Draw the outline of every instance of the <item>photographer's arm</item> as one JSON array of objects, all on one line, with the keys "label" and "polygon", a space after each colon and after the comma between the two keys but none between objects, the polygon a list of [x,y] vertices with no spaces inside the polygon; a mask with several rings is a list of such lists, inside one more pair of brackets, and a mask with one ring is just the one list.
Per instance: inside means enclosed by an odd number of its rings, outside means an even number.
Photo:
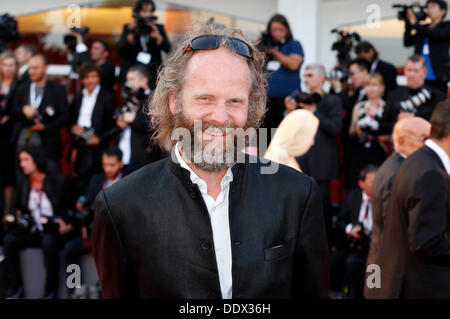
[{"label": "photographer's arm", "polygon": [[277,60],[281,63],[282,66],[291,71],[295,71],[300,67],[303,62],[303,58],[301,55],[297,54],[290,54],[288,55],[284,54],[278,50],[274,49],[270,49],[266,52],[271,55]]},{"label": "photographer's arm", "polygon": [[440,40],[449,40],[450,38],[450,23],[442,23],[432,29],[427,26],[419,25],[421,24],[416,23],[413,27],[417,32],[417,34],[421,34],[433,39]]},{"label": "photographer's arm", "polygon": [[118,45],[118,49],[119,55],[123,58],[129,58],[131,57],[133,53],[134,41],[134,36],[133,32],[130,27],[135,22],[133,22],[128,25],[124,25],[122,34]]},{"label": "photographer's arm", "polygon": [[171,46],[166,33],[163,26],[158,26],[159,32],[162,38],[162,42],[157,44],[159,45],[161,50],[165,51],[167,53],[170,51],[171,47]]}]

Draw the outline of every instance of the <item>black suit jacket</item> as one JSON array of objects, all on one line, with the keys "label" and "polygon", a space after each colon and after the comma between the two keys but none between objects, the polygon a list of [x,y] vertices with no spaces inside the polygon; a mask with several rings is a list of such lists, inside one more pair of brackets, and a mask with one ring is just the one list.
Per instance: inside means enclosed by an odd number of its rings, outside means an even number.
[{"label": "black suit jacket", "polygon": [[[407,23],[405,28],[404,39],[403,38],[405,47],[414,46],[414,52],[417,54],[421,54],[425,37],[429,37],[429,42],[430,58],[433,70],[438,81],[442,81],[447,82],[448,80],[449,57],[450,37],[450,21],[443,21],[436,25],[434,29],[429,29],[429,24],[423,25],[417,24],[413,26]],[[414,35],[410,34],[413,30],[417,31]]]},{"label": "black suit jacket", "polygon": [[[38,111],[43,118],[42,122],[46,129],[39,133],[41,138],[43,151],[47,158],[57,161],[61,158],[61,151],[60,136],[59,132],[61,127],[66,124],[68,117],[68,106],[66,92],[65,88],[61,85],[48,80],[45,86],[43,96]],[[12,140],[15,141],[19,135],[22,128],[30,126],[34,124],[25,118],[22,111],[24,106],[30,103],[29,95],[31,82],[25,82],[18,87],[15,95],[12,112],[13,119],[17,122],[13,130]],[[55,113],[51,115],[47,112],[50,106]]]},{"label": "black suit jacket", "polygon": [[[124,24],[123,30],[118,47],[118,51],[122,59],[121,64],[119,77],[121,82],[125,82],[128,69],[132,66],[139,63],[136,59],[139,52],[143,50],[140,40],[140,37],[135,35],[133,45],[127,40],[127,36],[130,32],[128,24]],[[171,47],[163,25],[159,24],[155,24],[163,38],[162,45],[158,46],[155,39],[150,38],[147,52],[151,54],[151,60],[148,66],[152,76],[151,83],[156,84],[156,77],[158,69],[162,62],[161,50],[169,52]]]},{"label": "black suit jacket", "polygon": [[314,114],[319,118],[319,127],[315,137],[314,144],[305,155],[297,158],[299,165],[304,172],[319,181],[328,181],[339,176],[339,164],[337,138],[342,126],[342,103],[338,96],[331,94],[325,94],[317,106],[317,110]]},{"label": "black suit jacket", "polygon": [[[384,224],[384,220],[388,211],[388,205],[391,193],[391,189],[394,178],[401,164],[403,163],[404,159],[398,152],[394,152],[383,164],[378,170],[372,186],[371,202],[373,223],[372,228],[371,244],[367,261],[367,265],[374,264],[380,264],[379,258],[381,258],[380,247],[381,239],[383,235]],[[364,296],[368,299],[376,298],[379,289],[372,288],[370,289],[364,284]]]},{"label": "black suit jacket", "polygon": [[384,61],[380,59],[378,59],[378,63],[374,71],[375,73],[379,73],[383,78],[385,86],[384,100],[385,99],[386,100],[390,92],[397,87],[397,72],[395,66],[390,63]]},{"label": "black suit jacket", "polygon": [[[104,298],[220,298],[221,294],[211,225],[207,209],[197,185],[191,182],[188,172],[169,157],[144,167],[101,192],[96,199],[92,246]],[[329,258],[320,198],[317,187],[311,178],[281,164],[276,174],[261,174],[262,162],[250,164],[246,155],[246,164],[235,164],[232,169],[233,177],[229,194],[229,211],[232,258],[233,298],[281,298],[298,297],[309,298],[327,298],[329,271]]]},{"label": "black suit jacket", "polygon": [[380,298],[450,298],[450,243],[449,239],[450,229],[450,207],[449,192],[450,180],[438,155],[431,149],[425,145],[406,159],[401,166],[394,179],[388,213],[385,219],[382,241],[380,249],[383,253],[380,258],[381,278]]},{"label": "black suit jacket", "polygon": [[348,224],[356,225],[359,219],[359,215],[362,203],[362,198],[363,194],[361,188],[355,188],[350,190],[349,191],[345,198],[340,211],[337,224],[337,228],[342,232],[345,233],[345,230]]}]

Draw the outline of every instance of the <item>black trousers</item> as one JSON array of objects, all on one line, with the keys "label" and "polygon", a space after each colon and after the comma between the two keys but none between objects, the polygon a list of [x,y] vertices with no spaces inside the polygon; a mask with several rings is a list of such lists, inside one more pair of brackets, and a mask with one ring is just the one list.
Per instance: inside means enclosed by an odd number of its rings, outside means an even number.
[{"label": "black trousers", "polygon": [[59,251],[62,245],[63,237],[58,234],[49,234],[37,232],[32,233],[28,232],[9,232],[5,234],[3,242],[7,277],[8,281],[8,286],[12,289],[17,289],[22,283],[22,278],[19,255],[20,251],[26,248],[43,248],[44,260],[46,271],[45,295],[51,292],[57,293],[58,287],[59,265]]},{"label": "black trousers", "polygon": [[359,251],[354,251],[349,254],[346,260],[346,267],[349,279],[350,285],[350,294],[353,299],[363,299],[364,281],[365,273],[366,269],[367,253]]}]

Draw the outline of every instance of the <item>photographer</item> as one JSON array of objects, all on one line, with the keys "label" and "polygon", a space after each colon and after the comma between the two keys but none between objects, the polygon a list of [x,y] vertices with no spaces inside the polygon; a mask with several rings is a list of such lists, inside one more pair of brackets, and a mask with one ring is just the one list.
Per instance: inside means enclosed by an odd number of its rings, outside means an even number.
[{"label": "photographer", "polygon": [[[304,73],[304,79],[305,87],[309,90],[312,101],[297,99],[294,103],[295,107],[300,107],[313,113],[319,119],[319,127],[314,139],[314,144],[305,155],[297,158],[299,165],[304,172],[315,179],[320,190],[327,229],[328,239],[331,225],[330,206],[330,181],[338,176],[339,171],[338,154],[338,147],[336,138],[341,129],[342,123],[342,104],[339,98],[333,94],[326,94],[323,89],[323,85],[326,78],[326,71],[322,64],[314,63],[306,66]],[[287,110],[292,109],[293,98],[290,95],[285,101]]]},{"label": "photographer", "polygon": [[447,11],[447,3],[443,0],[427,0],[427,15],[431,22],[430,24],[420,24],[412,9],[407,10],[405,22],[404,44],[406,47],[413,46],[415,54],[423,55],[426,62],[427,75],[425,79],[427,84],[438,89],[447,94],[447,82],[450,80],[448,76],[449,70],[450,23],[449,21],[444,21]]},{"label": "photographer", "polygon": [[149,139],[152,133],[150,129],[150,119],[145,113],[144,106],[151,92],[149,88],[150,76],[148,69],[141,65],[135,65],[130,68],[126,76],[127,81],[123,93],[124,106],[121,109],[116,121],[117,128],[121,131],[118,145],[123,153],[123,160],[125,167],[124,172],[129,173],[145,165],[163,158],[163,151]]},{"label": "photographer", "polygon": [[378,72],[367,76],[364,84],[364,88],[367,96],[367,100],[357,103],[353,109],[351,122],[349,130],[350,141],[349,139],[350,152],[349,165],[345,177],[350,189],[358,186],[358,178],[361,171],[365,167],[370,164],[380,166],[386,158],[386,145],[390,140],[391,128],[390,121],[387,119],[386,104],[382,98],[385,87],[382,76]]},{"label": "photographer", "polygon": [[69,129],[74,139],[74,146],[72,150],[71,161],[73,174],[75,178],[76,189],[78,194],[84,191],[92,175],[101,171],[101,148],[108,144],[110,138],[112,137],[114,125],[113,115],[116,108],[116,102],[114,96],[100,85],[101,71],[98,66],[88,62],[80,67],[80,79],[83,86],[83,90],[75,95],[71,104],[69,112]]},{"label": "photographer", "polygon": [[83,37],[79,32],[72,31],[73,36],[75,36],[77,40],[77,44],[75,48],[75,51],[78,56],[78,60],[80,64],[90,61],[92,62],[100,68],[102,72],[101,82],[101,86],[111,92],[114,90],[114,85],[116,81],[115,70],[115,66],[108,59],[110,55],[111,51],[109,45],[105,41],[101,40],[95,40],[92,42],[88,55],[88,48],[84,42]]},{"label": "photographer", "polygon": [[170,51],[170,44],[164,29],[163,25],[154,23],[156,18],[153,14],[155,10],[155,6],[153,0],[139,0],[135,5],[133,12],[134,21],[128,24],[124,25],[118,48],[119,53],[122,59],[120,75],[120,82],[125,82],[126,75],[129,68],[137,63],[144,65],[149,69],[151,76],[150,88],[152,89],[156,86],[157,71],[162,62],[161,50],[165,51],[166,53]]},{"label": "photographer", "polygon": [[[95,174],[90,180],[88,188],[78,199],[76,205],[76,210],[71,221],[73,231],[76,237],[67,242],[62,251],[64,265],[79,264],[81,256],[85,254],[90,253],[91,249],[90,242],[90,237],[93,221],[94,205],[94,201],[98,193],[102,190],[110,186],[124,177],[123,171],[122,152],[115,146],[109,146],[102,154],[102,161],[103,173]],[[73,292],[72,288],[69,293]]]},{"label": "photographer", "polygon": [[20,251],[27,247],[39,247],[43,249],[46,272],[45,299],[54,299],[57,295],[59,270],[59,250],[70,237],[71,227],[65,221],[70,200],[70,190],[67,178],[61,174],[47,172],[46,160],[41,150],[34,146],[27,146],[19,150],[19,165],[23,173],[23,178],[18,181],[14,196],[14,200],[11,213],[5,217],[9,229],[4,238],[4,250],[7,273],[9,281],[9,290],[7,294],[9,298],[19,298],[24,296],[19,255]]},{"label": "photographer", "polygon": [[337,228],[343,233],[347,235],[348,240],[339,253],[332,257],[332,268],[338,267],[339,262],[345,262],[345,269],[348,274],[350,283],[350,294],[352,298],[359,299],[363,298],[363,288],[366,262],[370,245],[370,239],[372,228],[372,217],[371,198],[372,186],[377,170],[376,166],[370,165],[361,171],[358,183],[359,187],[348,192],[342,206],[337,224]]},{"label": "photographer", "polygon": [[407,83],[407,87],[399,87],[390,93],[387,103],[387,118],[390,123],[392,129],[396,121],[406,116],[410,116],[415,115],[429,121],[432,113],[438,103],[445,99],[445,95],[439,90],[426,84],[425,80],[427,73],[426,63],[425,58],[419,55],[413,55],[407,59],[404,70]]},{"label": "photographer", "polygon": [[375,73],[379,73],[383,78],[385,85],[384,99],[387,99],[388,95],[391,91],[397,87],[397,79],[396,81],[397,73],[396,68],[392,64],[380,59],[377,51],[374,46],[370,43],[366,41],[360,41],[356,46],[354,50],[358,57],[365,58],[371,64],[370,69],[371,74]]},{"label": "photographer", "polygon": [[15,94],[11,116],[11,118],[15,123],[12,134],[12,140],[16,143],[18,147],[31,144],[39,147],[43,150],[47,160],[47,164],[49,171],[58,171],[62,152],[60,138],[60,128],[67,123],[67,109],[68,111],[66,91],[62,85],[48,80],[47,73],[48,61],[44,55],[40,54],[36,54],[30,57],[28,70],[30,81],[25,82],[18,86]]},{"label": "photographer", "polygon": [[[259,44],[266,52],[268,61],[265,68],[269,71],[268,82],[268,94],[267,112],[262,127],[269,128],[277,128],[283,118],[284,108],[284,99],[294,91],[300,89],[300,68],[303,62],[303,49],[299,41],[293,39],[292,33],[287,20],[283,15],[276,14],[269,21],[266,32]],[[269,141],[270,139],[270,131],[269,133]]]}]

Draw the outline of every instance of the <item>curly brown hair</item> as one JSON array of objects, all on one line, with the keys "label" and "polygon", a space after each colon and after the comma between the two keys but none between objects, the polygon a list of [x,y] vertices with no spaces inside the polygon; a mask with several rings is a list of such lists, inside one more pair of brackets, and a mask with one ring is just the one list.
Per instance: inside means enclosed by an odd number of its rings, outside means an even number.
[{"label": "curly brown hair", "polygon": [[[251,76],[251,86],[249,98],[248,126],[258,128],[265,113],[266,103],[267,98],[266,93],[267,82],[266,75],[263,67],[264,63],[264,54],[256,49],[244,36],[240,30],[227,28],[213,24],[208,24],[198,23],[193,26],[193,30],[185,34],[183,39],[180,44],[166,60],[159,71],[156,89],[153,91],[148,103],[148,109],[147,113],[151,119],[151,125],[154,131],[151,138],[163,148],[167,149],[170,142],[170,138],[172,133],[175,128],[175,122],[174,117],[169,108],[169,95],[175,92],[175,98],[178,99],[182,90],[183,85],[188,62],[195,51],[190,49],[185,55],[185,50],[193,38],[200,35],[221,35],[238,38],[249,44],[253,50],[253,57],[248,59],[248,64]],[[220,45],[222,47],[226,47],[233,50],[230,44],[224,39]]]}]

